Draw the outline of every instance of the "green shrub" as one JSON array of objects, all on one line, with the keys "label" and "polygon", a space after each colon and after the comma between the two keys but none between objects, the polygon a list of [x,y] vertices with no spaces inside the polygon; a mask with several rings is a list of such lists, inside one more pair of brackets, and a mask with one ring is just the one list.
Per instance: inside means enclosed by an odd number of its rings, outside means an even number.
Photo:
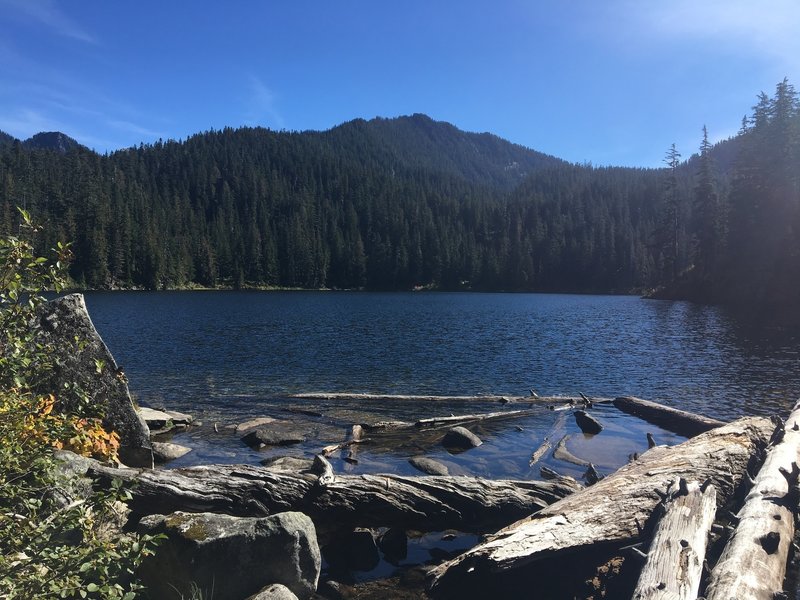
[{"label": "green shrub", "polygon": [[46,290],[61,291],[70,247],[59,243],[51,258],[35,256],[31,239],[36,232],[28,214],[20,210],[22,235],[0,237],[0,408],[0,599],[94,598],[131,600],[141,588],[133,576],[134,568],[152,551],[155,539],[119,534],[118,526],[128,493],[117,484],[110,491],[76,490],[75,480],[64,476],[52,451],[63,448],[102,460],[116,460],[118,436],[103,429],[99,420],[76,414],[61,414],[54,410],[58,400],[54,395],[36,395],[37,385],[46,380],[53,366],[48,348],[38,341],[35,314]]}]

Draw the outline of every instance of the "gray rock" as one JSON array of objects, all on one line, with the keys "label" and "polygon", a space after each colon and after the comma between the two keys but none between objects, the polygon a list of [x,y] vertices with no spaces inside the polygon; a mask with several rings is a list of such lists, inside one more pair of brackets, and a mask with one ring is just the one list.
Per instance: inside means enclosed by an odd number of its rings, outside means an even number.
[{"label": "gray rock", "polygon": [[448,467],[440,462],[424,456],[417,456],[409,458],[409,463],[420,471],[432,475],[444,476],[449,474]]},{"label": "gray rock", "polygon": [[313,523],[306,515],[296,512],[287,512],[261,518],[242,518],[209,513],[189,513],[178,512],[168,515],[149,515],[139,522],[140,533],[166,534],[166,539],[158,546],[155,556],[149,557],[140,567],[138,573],[153,598],[178,600],[190,596],[193,586],[203,594],[216,600],[240,600],[258,592],[267,585],[281,583],[300,599],[307,599],[315,593],[320,571],[321,559]]},{"label": "gray rock", "polygon": [[284,585],[280,584],[272,584],[263,589],[255,595],[249,597],[247,600],[298,600],[296,595]]},{"label": "gray rock", "polygon": [[268,458],[261,461],[261,464],[270,470],[279,471],[296,472],[307,471],[311,469],[315,459],[291,456],[278,456]]},{"label": "gray rock", "polygon": [[256,448],[267,446],[276,446],[289,445],[302,442],[306,439],[304,435],[281,426],[274,427],[270,426],[262,426],[250,431],[240,439],[249,446]]},{"label": "gray rock", "polygon": [[278,422],[277,419],[270,417],[257,417],[236,425],[229,426],[238,434],[241,434],[261,426],[268,425]]},{"label": "gray rock", "polygon": [[[81,294],[71,294],[46,303],[41,307],[38,318],[41,342],[52,344],[56,366],[52,379],[41,386],[40,393],[55,393],[63,390],[64,383],[74,383],[87,393],[93,410],[102,417],[104,426],[117,432],[120,437],[120,458],[126,465],[152,467],[153,461],[150,443],[150,433],[146,424],[135,411],[124,374],[94,327]],[[81,415],[81,406],[74,400],[65,399],[64,394],[58,394],[63,409]]]},{"label": "gray rock", "polygon": [[323,548],[323,554],[330,567],[337,570],[354,571],[371,571],[380,563],[380,557],[373,532],[367,529],[357,529],[351,532],[336,536],[330,543]]},{"label": "gray rock", "polygon": [[154,460],[157,463],[164,463],[181,457],[190,452],[192,449],[188,447],[177,444],[164,442],[158,442],[154,441],[151,442]]},{"label": "gray rock", "polygon": [[480,446],[482,442],[479,437],[464,427],[457,426],[448,430],[442,441],[442,445],[449,449],[460,450],[464,450]]},{"label": "gray rock", "polygon": [[190,415],[173,411],[164,411],[146,407],[140,407],[136,410],[139,415],[146,423],[152,435],[156,435],[166,433],[176,429],[186,429],[192,422],[194,418]]}]

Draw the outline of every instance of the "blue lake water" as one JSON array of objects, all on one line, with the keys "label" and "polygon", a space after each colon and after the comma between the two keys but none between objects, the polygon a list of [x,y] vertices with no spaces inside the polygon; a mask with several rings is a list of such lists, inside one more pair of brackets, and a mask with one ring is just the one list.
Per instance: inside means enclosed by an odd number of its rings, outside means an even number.
[{"label": "blue lake water", "polygon": [[[289,394],[318,391],[448,395],[508,394],[526,396],[531,388],[543,395],[638,396],[723,419],[754,414],[786,414],[800,393],[799,338],[797,332],[749,325],[719,309],[678,302],[643,300],[635,297],[522,294],[302,292],[113,292],[85,294],[92,320],[129,378],[131,391],[141,404],[190,412],[206,424],[176,439],[196,449],[175,465],[209,461],[256,462],[271,452],[250,451],[223,427],[255,415],[295,419],[285,408],[313,408],[325,417],[303,421],[312,441],[291,451],[311,454],[319,440],[343,440],[351,424],[370,418],[414,419],[498,408],[478,403],[420,403],[312,402],[288,398]],[[533,477],[526,460],[557,418],[550,410],[514,426],[485,431],[488,443],[465,456],[430,450],[457,473]],[[586,440],[573,441],[610,471],[645,444],[643,428],[608,406],[595,409],[617,434],[615,443]],[[405,457],[374,453],[357,465],[339,464],[346,470],[404,470]],[[674,435],[646,426],[666,443],[679,441]],[[207,424],[219,423],[219,433]]]}]

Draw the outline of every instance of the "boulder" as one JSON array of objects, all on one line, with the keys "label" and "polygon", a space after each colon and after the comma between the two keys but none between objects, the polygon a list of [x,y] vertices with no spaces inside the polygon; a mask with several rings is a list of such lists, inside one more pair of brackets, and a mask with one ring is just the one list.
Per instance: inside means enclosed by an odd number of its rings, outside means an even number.
[{"label": "boulder", "polygon": [[298,600],[297,596],[285,586],[281,584],[271,584],[256,594],[248,598],[247,600]]},{"label": "boulder", "polygon": [[416,456],[409,459],[410,464],[420,471],[432,475],[447,476],[449,473],[448,467],[440,462],[424,456]]},{"label": "boulder", "polygon": [[405,530],[396,528],[390,528],[379,536],[377,543],[385,558],[390,564],[397,565],[401,561],[407,558],[408,548],[408,538]]},{"label": "boulder", "polygon": [[191,448],[177,444],[164,442],[156,442],[151,442],[154,460],[157,463],[164,463],[181,457],[190,452],[191,452]]},{"label": "boulder", "polygon": [[257,593],[267,585],[279,583],[285,586],[298,598],[307,599],[315,593],[320,571],[321,561],[314,525],[306,515],[296,512],[287,512],[260,518],[246,518],[210,513],[191,513],[178,512],[168,515],[149,515],[139,522],[139,532],[151,534],[165,534],[166,538],[158,547],[155,555],[145,560],[138,572],[151,597],[165,600],[192,597],[192,589],[216,600],[240,600]]},{"label": "boulder", "polygon": [[306,441],[305,436],[298,432],[286,428],[282,426],[262,426],[250,431],[241,438],[242,442],[253,448],[260,448],[266,446],[278,446],[289,445]]},{"label": "boulder", "polygon": [[170,432],[175,429],[186,429],[193,421],[193,417],[187,414],[174,411],[161,410],[145,407],[140,407],[136,409],[139,415],[146,423],[152,435],[157,435]]},{"label": "boulder", "polygon": [[479,446],[483,443],[479,437],[464,427],[458,426],[448,430],[442,441],[442,445],[448,449],[457,451],[464,450]]},{"label": "boulder", "polygon": [[74,384],[85,392],[92,407],[92,416],[100,415],[105,427],[117,432],[120,438],[120,458],[126,465],[138,467],[153,467],[149,428],[136,412],[129,392],[125,376],[96,330],[87,311],[83,294],[71,294],[43,304],[38,313],[38,328],[41,342],[52,345],[55,366],[52,378],[40,386],[39,393],[56,393],[62,409],[78,414],[85,412],[76,400],[59,393],[66,383]]},{"label": "boulder", "polygon": [[371,530],[358,528],[353,531],[336,536],[330,543],[323,548],[323,554],[331,569],[349,571],[372,571],[380,562],[380,557],[374,535]]},{"label": "boulder", "polygon": [[238,434],[242,434],[250,430],[266,425],[272,424],[278,422],[277,419],[270,417],[257,417],[241,423],[240,424],[229,426]]}]

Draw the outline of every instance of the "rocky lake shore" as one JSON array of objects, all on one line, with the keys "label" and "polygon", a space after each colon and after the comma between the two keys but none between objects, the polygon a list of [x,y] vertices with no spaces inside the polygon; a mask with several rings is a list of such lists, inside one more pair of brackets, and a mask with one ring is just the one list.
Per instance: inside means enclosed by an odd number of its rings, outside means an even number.
[{"label": "rocky lake shore", "polygon": [[[104,409],[107,424],[120,432],[122,465],[106,465],[62,453],[68,471],[103,487],[115,479],[131,484],[131,499],[121,530],[163,535],[164,540],[139,574],[154,598],[189,597],[198,591],[216,599],[467,597],[515,597],[521,589],[533,590],[531,597],[633,597],[646,555],[662,513],[694,489],[686,481],[715,490],[716,529],[696,537],[712,539],[707,554],[712,564],[721,555],[735,523],[721,522],[732,507],[737,512],[767,450],[795,439],[783,426],[756,416],[727,424],[636,399],[574,397],[540,398],[534,392],[520,397],[427,398],[428,414],[404,420],[379,418],[364,406],[391,402],[395,415],[421,398],[352,396],[321,393],[277,399],[259,415],[194,415],[133,405],[125,376],[94,329],[80,294],[52,301],[41,320],[46,335],[85,338],[83,349],[63,362]],[[788,495],[796,488],[796,463],[783,464]],[[795,532],[777,531],[780,543],[787,546]],[[705,577],[701,583],[713,591],[722,585]],[[439,413],[439,409],[461,407],[463,412]],[[786,550],[775,551],[786,569]],[[664,587],[688,585],[658,580]],[[215,464],[205,464],[205,457],[220,458]],[[706,548],[690,548],[702,558]]]}]

